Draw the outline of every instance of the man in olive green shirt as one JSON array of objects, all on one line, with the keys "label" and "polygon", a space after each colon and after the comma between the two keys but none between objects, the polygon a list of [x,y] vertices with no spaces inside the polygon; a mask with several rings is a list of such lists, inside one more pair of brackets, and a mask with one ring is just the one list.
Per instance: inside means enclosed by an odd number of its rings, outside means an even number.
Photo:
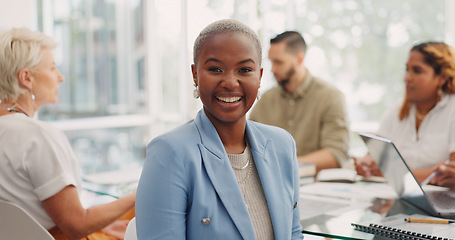
[{"label": "man in olive green shirt", "polygon": [[311,75],[303,64],[306,47],[304,39],[298,32],[290,31],[281,34],[272,39],[268,56],[272,63],[272,71],[279,85],[272,88],[265,93],[252,109],[250,116],[251,120],[284,128],[292,134],[296,142],[297,152],[299,162],[315,163],[317,171],[327,168],[334,168],[343,166],[348,161],[349,130],[344,96],[339,90],[327,83]]}]

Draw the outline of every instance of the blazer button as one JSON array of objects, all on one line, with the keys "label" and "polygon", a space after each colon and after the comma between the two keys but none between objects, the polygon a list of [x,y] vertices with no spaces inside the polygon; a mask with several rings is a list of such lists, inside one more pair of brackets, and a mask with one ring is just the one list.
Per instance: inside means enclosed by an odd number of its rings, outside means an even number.
[{"label": "blazer button", "polygon": [[200,221],[204,224],[209,224],[211,221],[211,219],[209,218],[204,218]]}]

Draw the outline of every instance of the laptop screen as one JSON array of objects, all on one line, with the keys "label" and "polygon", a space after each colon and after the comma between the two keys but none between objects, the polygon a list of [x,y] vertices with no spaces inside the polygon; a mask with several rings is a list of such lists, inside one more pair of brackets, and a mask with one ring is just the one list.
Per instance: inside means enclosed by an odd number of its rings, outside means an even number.
[{"label": "laptop screen", "polygon": [[405,200],[428,212],[434,212],[433,208],[430,206],[420,185],[411,172],[411,170],[403,159],[396,147],[390,140],[373,135],[364,133],[359,133],[359,134],[365,143],[372,158],[376,162],[387,181],[395,190],[400,197]]}]

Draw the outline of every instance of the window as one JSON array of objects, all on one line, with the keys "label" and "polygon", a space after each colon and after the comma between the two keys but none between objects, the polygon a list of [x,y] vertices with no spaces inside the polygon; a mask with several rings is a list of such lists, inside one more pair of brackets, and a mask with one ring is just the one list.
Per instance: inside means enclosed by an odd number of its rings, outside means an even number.
[{"label": "window", "polygon": [[305,64],[312,73],[337,86],[345,95],[353,130],[369,130],[374,131],[383,113],[392,103],[401,101],[403,94],[403,82],[404,67],[408,52],[412,45],[418,42],[430,40],[442,41],[453,38],[455,30],[448,19],[455,8],[452,1],[396,0],[331,0],[327,1],[313,0],[146,0],[37,0],[40,6],[38,16],[41,30],[55,38],[61,44],[54,54],[59,68],[67,79],[62,83],[58,104],[40,109],[39,118],[56,123],[66,132],[82,164],[84,173],[94,172],[139,165],[144,161],[146,144],[155,136],[192,118],[201,107],[200,101],[192,98],[193,85],[190,68],[194,40],[203,27],[217,19],[232,18],[240,20],[255,29],[262,41],[264,56],[263,62],[264,72],[261,90],[265,91],[275,84],[267,56],[270,38],[285,30],[299,30],[309,44]]},{"label": "window", "polygon": [[303,32],[304,36],[309,40],[309,47],[307,63],[309,68],[323,78],[339,87],[346,94],[350,118],[354,121],[378,121],[391,104],[402,101],[403,95],[403,78],[405,70],[405,64],[409,50],[415,43],[429,40],[444,41],[445,33],[445,1],[433,1],[430,6],[428,2],[409,0],[399,2],[391,0],[373,1],[340,0],[336,1],[325,1],[309,0],[295,4],[295,27]]},{"label": "window", "polygon": [[146,63],[145,21],[143,13],[144,2],[139,0],[135,1],[87,0],[72,1],[68,0],[38,1],[42,7],[39,11],[41,30],[52,36],[60,43],[54,54],[59,69],[65,77],[65,81],[61,84],[58,104],[41,108],[38,117],[43,120],[54,121],[65,131],[81,163],[83,173],[87,173],[114,169],[127,166],[140,164],[144,158],[144,146],[150,138],[150,130],[149,101],[145,71]]}]

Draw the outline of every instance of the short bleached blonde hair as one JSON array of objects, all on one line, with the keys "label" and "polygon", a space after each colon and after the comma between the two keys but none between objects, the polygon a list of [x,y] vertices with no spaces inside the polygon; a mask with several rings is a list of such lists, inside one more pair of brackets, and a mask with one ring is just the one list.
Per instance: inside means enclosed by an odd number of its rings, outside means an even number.
[{"label": "short bleached blonde hair", "polygon": [[227,32],[238,32],[247,36],[253,41],[257,50],[259,59],[259,65],[261,65],[262,59],[262,49],[260,41],[255,31],[245,24],[239,21],[232,19],[223,19],[225,20],[220,20],[212,23],[203,29],[198,36],[195,41],[193,51],[193,60],[195,65],[199,59],[200,53],[203,46],[207,38],[213,35],[222,33]]},{"label": "short bleached blonde hair", "polygon": [[19,96],[25,92],[25,89],[20,86],[18,76],[19,71],[23,69],[28,69],[33,72],[37,68],[43,57],[43,49],[53,49],[58,45],[55,41],[46,35],[38,31],[34,32],[26,28],[14,28],[0,33],[0,100],[7,100],[15,102]]}]

